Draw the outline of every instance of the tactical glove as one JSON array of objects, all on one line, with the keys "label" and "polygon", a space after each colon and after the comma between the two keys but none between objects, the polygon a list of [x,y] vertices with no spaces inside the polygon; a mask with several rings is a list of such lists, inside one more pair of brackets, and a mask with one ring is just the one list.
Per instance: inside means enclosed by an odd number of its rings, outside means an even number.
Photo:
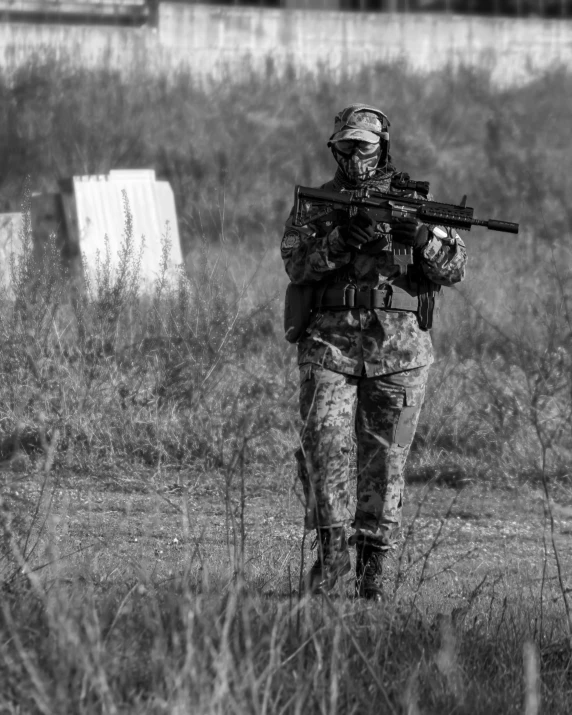
[{"label": "tactical glove", "polygon": [[393,220],[391,226],[391,234],[394,241],[403,245],[410,246],[414,248],[421,248],[428,242],[429,234],[427,227],[416,219],[411,217],[401,217]]},{"label": "tactical glove", "polygon": [[355,249],[359,250],[361,246],[373,240],[375,233],[376,222],[365,211],[359,211],[356,215],[352,217],[347,225],[340,228],[340,234],[348,249]]}]

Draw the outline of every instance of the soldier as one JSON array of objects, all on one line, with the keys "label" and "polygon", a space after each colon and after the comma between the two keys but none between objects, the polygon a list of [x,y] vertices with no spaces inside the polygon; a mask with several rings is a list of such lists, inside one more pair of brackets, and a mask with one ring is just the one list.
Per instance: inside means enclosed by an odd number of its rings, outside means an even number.
[{"label": "soldier", "polygon": [[[432,308],[440,286],[450,286],[464,278],[467,251],[455,230],[425,225],[413,218],[400,218],[389,224],[376,224],[366,210],[359,210],[354,216],[327,216],[303,227],[294,227],[290,213],[280,249],[290,281],[290,310],[304,310],[304,296],[310,295],[309,324],[297,341],[300,373],[300,410],[303,423],[296,457],[306,503],[305,528],[317,532],[318,558],[306,576],[306,590],[312,594],[333,589],[337,579],[351,571],[348,544],[357,546],[355,596],[382,601],[381,577],[384,557],[400,538],[405,462],[415,433],[433,353],[430,332]],[[334,132],[328,143],[338,166],[334,178],[321,188],[338,191],[368,187],[392,192],[400,175],[391,163],[388,118],[377,108],[355,103],[335,116]],[[355,531],[347,542],[344,526],[349,516],[349,462],[354,428],[357,444],[357,505],[351,526]],[[394,259],[393,240],[413,249],[414,264],[405,276]],[[360,293],[360,308],[350,296],[348,285]]]}]

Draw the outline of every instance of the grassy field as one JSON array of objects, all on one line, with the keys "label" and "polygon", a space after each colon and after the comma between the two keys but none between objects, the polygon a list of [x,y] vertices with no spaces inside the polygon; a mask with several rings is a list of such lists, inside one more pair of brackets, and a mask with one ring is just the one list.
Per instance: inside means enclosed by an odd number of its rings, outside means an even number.
[{"label": "grassy field", "polygon": [[[570,657],[572,390],[569,128],[572,75],[556,69],[523,87],[499,90],[485,71],[445,70],[420,79],[401,65],[380,65],[353,78],[275,73],[224,82],[209,94],[187,73],[165,80],[138,74],[128,79],[110,70],[92,73],[39,59],[11,78],[0,78],[3,170],[0,179],[4,209],[20,206],[29,175],[32,190],[55,188],[57,178],[74,173],[152,166],[175,188],[188,271],[171,281],[160,271],[153,293],[140,295],[136,257],[129,250],[115,275],[104,269],[85,296],[70,296],[58,268],[58,247],[49,245],[38,265],[24,225],[24,252],[12,262],[12,288],[1,295],[0,505],[0,713],[488,713],[567,713],[571,710]],[[434,336],[437,360],[407,472],[406,533],[390,568],[396,580],[383,607],[354,602],[348,581],[330,598],[300,598],[299,575],[315,555],[301,525],[302,509],[291,456],[298,440],[296,351],[281,338],[281,307],[286,280],[277,250],[294,183],[320,184],[334,171],[325,143],[335,110],[357,99],[382,105],[392,120],[393,159],[416,178],[430,179],[436,197],[456,201],[466,192],[478,216],[521,221],[519,238],[475,231],[465,236],[471,257],[467,282],[447,293]]]}]

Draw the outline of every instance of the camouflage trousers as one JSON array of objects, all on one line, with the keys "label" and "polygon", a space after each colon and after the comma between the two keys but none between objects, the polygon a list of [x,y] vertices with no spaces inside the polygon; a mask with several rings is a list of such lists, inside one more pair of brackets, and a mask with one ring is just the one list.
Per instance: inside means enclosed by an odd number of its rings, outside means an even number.
[{"label": "camouflage trousers", "polygon": [[429,366],[378,377],[358,377],[337,373],[313,364],[300,365],[300,407],[303,424],[300,436],[300,447],[296,453],[299,477],[303,485],[306,511],[305,524],[307,530],[323,527],[344,525],[352,516],[349,511],[350,460],[354,431],[357,445],[357,502],[352,524],[356,531],[352,541],[359,536],[382,547],[391,548],[400,537],[404,482],[403,473],[406,460],[415,432],[424,396]]}]

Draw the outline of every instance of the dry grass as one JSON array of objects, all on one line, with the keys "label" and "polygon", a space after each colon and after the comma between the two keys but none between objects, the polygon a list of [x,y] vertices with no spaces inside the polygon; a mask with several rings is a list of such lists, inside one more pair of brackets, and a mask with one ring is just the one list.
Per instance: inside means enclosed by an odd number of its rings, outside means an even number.
[{"label": "dry grass", "polygon": [[[38,521],[48,517],[45,529],[31,528],[28,576],[9,568],[10,550],[4,551],[4,587],[0,667],[6,684],[0,704],[9,713],[18,702],[23,712],[245,713],[308,712],[529,713],[540,683],[543,712],[562,713],[569,707],[568,669],[570,653],[553,557],[543,554],[542,495],[526,488],[518,494],[473,487],[463,489],[410,487],[406,512],[408,535],[392,567],[399,586],[383,606],[369,606],[351,599],[352,582],[345,582],[331,599],[299,599],[297,581],[300,558],[299,508],[290,477],[271,491],[264,479],[246,475],[246,508],[241,516],[241,481],[227,489],[224,471],[211,470],[201,475],[181,471],[178,484],[164,485],[156,472],[138,470],[136,476],[109,474],[99,480],[54,474],[45,486]],[[43,477],[5,480],[5,497],[38,500]],[[564,544],[570,528],[570,513],[559,518],[558,539]],[[241,517],[246,527],[246,543],[240,541]],[[5,546],[10,533],[4,521]]]},{"label": "dry grass", "polygon": [[[466,284],[448,293],[434,338],[438,357],[410,462],[406,541],[393,569],[399,587],[382,609],[353,602],[349,583],[332,599],[299,600],[297,573],[310,551],[301,545],[301,513],[292,462],[297,423],[295,351],[282,340],[280,312],[285,276],[275,250],[293,182],[317,183],[331,171],[321,122],[349,91],[350,84],[312,75],[303,87],[286,77],[252,78],[251,84],[226,85],[209,98],[183,76],[175,88],[145,80],[129,88],[115,75],[74,74],[65,66],[28,68],[14,88],[4,85],[27,135],[23,166],[37,187],[51,185],[56,165],[64,172],[107,170],[118,147],[130,166],[154,163],[178,191],[189,273],[171,281],[159,279],[152,294],[139,295],[136,256],[127,251],[123,274],[103,270],[87,296],[69,302],[52,246],[37,265],[24,226],[24,253],[12,266],[12,295],[4,293],[0,313],[2,495],[1,525],[0,712],[13,713],[446,713],[534,713],[570,711],[568,591],[570,510],[571,356],[569,221],[565,199],[569,75],[552,72],[532,87],[495,91],[484,74],[442,72],[427,83],[395,66],[361,76],[356,92],[371,102],[383,91],[392,100],[396,126],[395,152],[418,178],[435,177],[436,194],[464,185],[481,213],[523,222],[519,239],[469,234],[470,272]],[[22,178],[15,168],[3,178],[6,194],[18,193]],[[68,105],[50,90],[66,79]],[[460,97],[444,120],[443,101],[453,93]],[[42,128],[53,133],[49,156],[40,140]],[[262,120],[282,108],[275,126]],[[258,128],[259,145],[243,141]],[[64,142],[64,127],[77,141]]]}]

